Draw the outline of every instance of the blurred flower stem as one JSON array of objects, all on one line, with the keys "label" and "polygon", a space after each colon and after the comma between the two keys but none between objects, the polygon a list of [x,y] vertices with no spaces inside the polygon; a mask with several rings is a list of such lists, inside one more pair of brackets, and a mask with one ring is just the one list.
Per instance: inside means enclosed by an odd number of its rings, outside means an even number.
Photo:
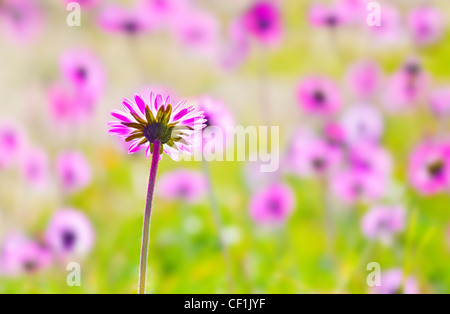
[{"label": "blurred flower stem", "polygon": [[232,272],[232,266],[229,252],[226,244],[223,238],[224,235],[223,230],[223,224],[220,215],[218,203],[215,195],[213,190],[212,179],[211,173],[209,165],[207,161],[203,159],[202,164],[203,170],[207,179],[208,185],[208,192],[207,190],[209,200],[213,214],[213,216],[219,237],[219,243],[220,247],[226,266],[227,277],[228,283],[229,293],[234,293],[234,282]]},{"label": "blurred flower stem", "polygon": [[144,217],[143,230],[140,263],[139,283],[138,294],[145,294],[147,267],[148,251],[150,231],[150,224],[153,198],[155,186],[157,170],[160,157],[160,152],[161,144],[159,140],[155,140],[153,144],[153,148],[151,166],[148,187]]},{"label": "blurred flower stem", "polygon": [[270,117],[271,115],[270,110],[269,95],[268,72],[268,58],[266,48],[262,45],[259,50],[260,50],[259,73],[260,78],[259,89],[260,103],[262,114],[263,122],[265,125],[269,125]]}]

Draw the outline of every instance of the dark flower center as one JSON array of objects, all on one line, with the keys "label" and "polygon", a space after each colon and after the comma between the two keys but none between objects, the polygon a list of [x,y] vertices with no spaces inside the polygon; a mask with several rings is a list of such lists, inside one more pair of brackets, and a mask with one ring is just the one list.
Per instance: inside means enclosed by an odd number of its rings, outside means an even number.
[{"label": "dark flower center", "polygon": [[437,178],[442,176],[444,171],[444,165],[443,161],[439,160],[433,163],[428,166],[428,171],[430,175],[434,178]]},{"label": "dark flower center", "polygon": [[257,21],[257,26],[259,30],[264,31],[269,30],[271,26],[271,22],[269,18],[265,17],[259,17]]},{"label": "dark flower center", "polygon": [[319,105],[323,105],[325,103],[326,99],[326,95],[320,90],[316,90],[313,94],[312,96],[314,101]]},{"label": "dark flower center", "polygon": [[76,74],[77,78],[83,81],[87,78],[88,74],[87,70],[83,67],[81,66],[76,70]]},{"label": "dark flower center", "polygon": [[325,24],[330,27],[334,27],[338,24],[338,20],[336,16],[332,15],[330,15],[325,18]]},{"label": "dark flower center", "polygon": [[139,26],[138,28],[138,24],[134,21],[125,21],[122,25],[122,27],[126,33],[130,34],[134,34],[137,33]]},{"label": "dark flower center", "polygon": [[318,157],[313,159],[312,164],[315,170],[320,171],[324,170],[326,163],[324,159],[320,157]]},{"label": "dark flower center", "polygon": [[405,69],[408,74],[412,76],[417,76],[421,71],[421,69],[419,65],[415,63],[411,63],[406,65]]},{"label": "dark flower center", "polygon": [[162,144],[164,144],[171,140],[171,138],[173,127],[169,127],[166,125],[156,122],[151,123],[147,124],[143,131],[143,133],[146,138],[150,143],[154,143],[155,140],[159,140]]},{"label": "dark flower center", "polygon": [[62,236],[62,240],[63,248],[67,251],[73,250],[72,249],[75,243],[76,238],[75,233],[69,230],[67,230],[63,232]]},{"label": "dark flower center", "polygon": [[270,199],[267,204],[268,208],[271,213],[276,214],[280,213],[281,209],[281,205],[278,199]]},{"label": "dark flower center", "polygon": [[34,260],[29,259],[24,262],[23,267],[26,272],[33,272],[37,267],[37,262]]}]

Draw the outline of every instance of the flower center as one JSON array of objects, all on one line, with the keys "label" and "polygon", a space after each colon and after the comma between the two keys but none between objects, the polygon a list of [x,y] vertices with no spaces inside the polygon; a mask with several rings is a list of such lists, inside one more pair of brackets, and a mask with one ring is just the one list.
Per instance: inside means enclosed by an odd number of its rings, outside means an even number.
[{"label": "flower center", "polygon": [[34,271],[37,267],[37,265],[36,261],[29,259],[31,260],[26,260],[23,265],[23,267],[26,272],[30,272]]},{"label": "flower center", "polygon": [[126,33],[131,34],[135,34],[138,30],[138,26],[136,22],[134,21],[125,21],[122,25],[123,28]]},{"label": "flower center", "polygon": [[143,131],[143,133],[146,138],[150,143],[154,143],[155,140],[158,140],[163,144],[167,143],[171,138],[173,127],[169,127],[166,125],[158,122],[154,122],[146,125]]},{"label": "flower center", "polygon": [[264,17],[260,17],[258,20],[258,28],[263,31],[264,31],[270,28],[271,26],[271,22],[268,18]]},{"label": "flower center", "polygon": [[444,163],[440,160],[439,160],[432,163],[428,166],[428,171],[430,175],[434,178],[440,177],[443,173],[444,167]]},{"label": "flower center", "polygon": [[326,99],[326,97],[324,93],[320,90],[316,90],[313,94],[312,96],[317,105],[323,105],[325,103]]},{"label": "flower center", "polygon": [[62,240],[63,246],[66,251],[70,251],[73,248],[76,238],[75,234],[71,231],[70,230],[66,230],[62,235]]}]

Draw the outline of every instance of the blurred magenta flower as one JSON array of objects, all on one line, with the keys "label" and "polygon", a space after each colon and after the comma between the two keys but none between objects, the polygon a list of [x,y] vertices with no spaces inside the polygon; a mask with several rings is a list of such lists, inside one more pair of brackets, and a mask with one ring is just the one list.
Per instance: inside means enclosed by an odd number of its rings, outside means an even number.
[{"label": "blurred magenta flower", "polygon": [[262,1],[257,1],[243,14],[242,19],[243,26],[246,31],[260,42],[264,44],[275,44],[279,43],[283,34],[282,18],[280,10],[274,1],[266,0],[260,0]]},{"label": "blurred magenta flower", "polygon": [[393,44],[398,42],[402,35],[402,29],[401,16],[397,7],[386,3],[381,6],[380,25],[378,26],[366,26],[370,33],[373,34],[375,39],[377,39],[377,42],[385,44]]},{"label": "blurred magenta flower", "polygon": [[75,151],[67,151],[69,152],[64,152],[59,155],[57,161],[57,173],[60,185],[63,191],[67,193],[74,193],[86,187],[91,181],[91,170],[89,165],[87,161],[83,155],[79,152]]},{"label": "blurred magenta flower", "polygon": [[450,145],[447,143],[427,141],[426,142],[419,144],[413,151],[410,157],[409,164],[409,168],[408,172],[410,184],[420,193],[427,196],[442,192],[448,188],[450,181]]},{"label": "blurred magenta flower", "polygon": [[382,83],[383,75],[379,65],[372,61],[367,61],[359,61],[353,64],[348,70],[346,76],[346,81],[349,88],[350,92],[354,95],[359,99],[367,99],[379,92]]},{"label": "blurred magenta flower", "polygon": [[70,3],[75,2],[79,4],[82,9],[90,10],[95,8],[99,6],[103,1],[104,0],[64,0],[66,5],[67,5]]},{"label": "blurred magenta flower", "polygon": [[429,74],[425,71],[417,60],[408,60],[403,66],[402,68],[392,75],[387,82],[385,96],[385,106],[390,111],[397,111],[407,109],[420,102],[425,100],[427,96],[431,78]]},{"label": "blurred magenta flower", "polygon": [[322,115],[331,115],[336,113],[342,106],[342,101],[340,91],[336,83],[330,79],[324,77],[320,77],[308,77],[302,80],[297,89],[297,96],[301,107],[308,113],[312,113]]},{"label": "blurred magenta flower", "polygon": [[78,96],[73,89],[66,85],[61,83],[55,83],[48,88],[47,95],[48,102],[50,115],[55,125],[64,126],[68,125],[72,125],[80,121],[80,116],[81,116],[79,103]]},{"label": "blurred magenta flower", "polygon": [[[221,100],[215,99],[209,96],[205,95],[200,97],[196,100],[199,110],[203,111],[205,120],[206,128],[211,127],[218,128],[222,131],[223,136],[219,138],[217,133],[213,137],[209,138],[204,134],[203,139],[203,145],[211,145],[215,148],[225,150],[227,142],[230,138],[226,136],[226,128],[234,125],[234,120],[231,112]],[[203,130],[204,133],[206,129]]]},{"label": "blurred magenta flower", "polygon": [[404,275],[401,269],[396,268],[381,273],[380,286],[376,286],[372,287],[372,293],[377,294],[419,294],[418,286],[415,278],[411,276],[407,278],[404,278]]},{"label": "blurred magenta flower", "polygon": [[122,100],[125,111],[113,110],[110,114],[119,120],[107,123],[112,128],[107,132],[118,135],[121,138],[130,143],[129,153],[134,153],[145,147],[147,159],[153,151],[153,145],[155,141],[159,141],[161,145],[161,155],[164,150],[174,161],[179,159],[178,153],[191,153],[193,133],[204,128],[205,119],[203,113],[193,106],[187,106],[185,101],[181,101],[176,105],[172,107],[170,96],[165,99],[159,94],[155,95],[152,91],[149,102],[145,102],[141,96],[137,94],[134,96],[135,103],[127,99]]},{"label": "blurred magenta flower", "polygon": [[374,206],[364,216],[361,223],[362,231],[365,236],[370,239],[377,239],[387,244],[391,244],[394,235],[404,230],[405,222],[405,209],[401,206]]},{"label": "blurred magenta flower", "polygon": [[21,233],[16,231],[8,233],[4,239],[1,247],[0,256],[0,274],[8,276],[15,276],[32,273],[45,269],[52,263],[52,259],[50,251],[46,248],[31,240]]},{"label": "blurred magenta flower", "polygon": [[61,57],[60,61],[60,65],[63,78],[72,86],[73,86],[75,94],[77,95],[79,110],[86,115],[91,114],[93,105],[99,100],[102,95],[105,83],[105,75],[103,67],[97,56],[95,56],[93,52],[88,49],[72,49],[64,52]]},{"label": "blurred magenta flower", "polygon": [[351,145],[362,142],[378,143],[384,131],[384,121],[381,112],[374,106],[367,104],[361,104],[352,106],[345,110],[342,115],[340,121],[344,131],[347,143]]},{"label": "blurred magenta flower", "polygon": [[450,116],[450,87],[444,87],[436,89],[430,93],[429,102],[432,112],[438,117],[442,118],[446,118]]},{"label": "blurred magenta flower", "polygon": [[293,210],[295,205],[295,197],[290,187],[284,184],[278,183],[274,183],[259,191],[252,197],[250,205],[250,214],[255,221],[261,224],[279,224],[284,223]]},{"label": "blurred magenta flower", "polygon": [[2,120],[0,123],[0,170],[7,168],[13,164],[20,155],[23,149],[25,141],[25,137],[24,133],[17,123],[10,121]]},{"label": "blurred magenta flower", "polygon": [[198,9],[190,9],[188,10],[182,11],[173,23],[173,29],[175,37],[184,45],[197,52],[203,53],[208,56],[213,56],[218,52],[219,44],[219,23],[216,17],[212,14],[206,11]]},{"label": "blurred magenta flower", "polygon": [[346,140],[347,136],[346,135],[345,130],[341,124],[333,121],[328,121],[324,126],[322,131],[322,135],[324,139],[328,144],[331,148],[337,149],[339,150],[345,147],[346,145]]},{"label": "blurred magenta flower", "polygon": [[179,169],[164,174],[159,180],[159,194],[162,198],[173,201],[178,200],[182,202],[186,202],[192,204],[199,202],[206,194],[208,187],[207,180],[203,173],[191,170]]},{"label": "blurred magenta flower", "polygon": [[31,0],[2,0],[0,3],[0,28],[3,29],[6,34],[11,40],[22,43],[25,42],[29,42],[36,39],[37,35],[42,31],[45,20],[39,1]]},{"label": "blurred magenta flower", "polygon": [[393,161],[391,155],[389,151],[379,145],[368,142],[360,142],[356,145],[354,145],[349,149],[348,155],[349,167],[355,170],[359,171],[368,175],[372,175],[379,176],[382,178],[388,179],[392,173],[393,167]]},{"label": "blurred magenta flower", "polygon": [[38,189],[42,189],[48,186],[50,178],[49,177],[49,162],[47,152],[42,148],[27,148],[21,156],[20,161],[20,165],[22,176],[24,177],[28,184]]},{"label": "blurred magenta flower", "polygon": [[222,66],[226,69],[234,69],[241,65],[247,57],[249,53],[250,48],[250,44],[249,37],[247,33],[242,25],[242,20],[239,18],[231,22],[229,28],[228,32],[228,36],[224,43],[221,47],[221,51],[219,55],[220,62]]},{"label": "blurred magenta flower", "polygon": [[298,131],[292,142],[290,147],[288,161],[290,166],[295,173],[301,177],[322,176],[327,174],[336,169],[339,164],[342,160],[342,152],[339,148],[331,146],[326,140],[307,134],[302,134]]},{"label": "blurred magenta flower", "polygon": [[48,224],[45,234],[45,241],[48,246],[59,259],[66,260],[75,257],[83,258],[90,252],[93,246],[95,237],[93,226],[87,216],[82,212],[78,210],[70,208],[64,208],[56,211]]},{"label": "blurred magenta flower", "polygon": [[138,4],[132,7],[128,8],[113,4],[103,7],[98,18],[98,23],[101,29],[109,33],[115,33],[124,34],[128,36],[134,36],[146,33],[158,26],[158,21],[151,18],[148,11],[144,6],[144,2],[138,2]]},{"label": "blurred magenta flower", "polygon": [[376,200],[382,197],[386,190],[386,178],[379,174],[368,174],[367,172],[357,169],[348,169],[335,173],[331,178],[331,189],[336,196],[347,204],[353,204],[360,201],[371,202]]},{"label": "blurred magenta flower", "polygon": [[150,18],[154,21],[156,25],[161,26],[173,23],[179,15],[186,11],[190,9],[192,4],[190,0],[141,0],[142,4],[142,8],[147,10]]},{"label": "blurred magenta flower", "polygon": [[427,45],[434,44],[442,38],[444,34],[445,22],[445,18],[441,11],[433,7],[429,6],[422,6],[411,11],[408,17],[408,26],[413,39],[416,44],[421,45]]},{"label": "blurred magenta flower", "polygon": [[316,27],[320,27],[335,28],[344,25],[350,21],[349,12],[345,6],[335,4],[331,5],[327,5],[319,3],[314,3],[309,7],[308,16],[308,20],[311,25]]}]

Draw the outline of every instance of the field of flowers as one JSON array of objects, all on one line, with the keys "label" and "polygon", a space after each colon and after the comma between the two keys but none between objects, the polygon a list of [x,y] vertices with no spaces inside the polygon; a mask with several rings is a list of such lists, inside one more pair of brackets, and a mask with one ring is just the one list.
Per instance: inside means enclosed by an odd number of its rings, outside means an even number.
[{"label": "field of flowers", "polygon": [[[378,1],[356,0],[139,0],[131,1],[78,0],[0,0],[0,293],[136,293],[143,265],[147,265],[146,293],[450,293],[450,286],[450,46],[450,3],[446,0],[402,0]],[[225,135],[205,136],[209,129],[241,128],[249,130],[244,144]],[[149,205],[152,204],[148,264],[142,244]],[[266,171],[260,150],[268,147],[276,168]],[[278,136],[263,136],[262,127],[279,128]],[[187,155],[203,150],[204,160],[188,160]],[[211,152],[222,157],[211,161],[206,155]],[[200,133],[202,144],[192,139]],[[246,153],[242,161],[237,150]],[[151,188],[155,182],[153,202]]]}]

